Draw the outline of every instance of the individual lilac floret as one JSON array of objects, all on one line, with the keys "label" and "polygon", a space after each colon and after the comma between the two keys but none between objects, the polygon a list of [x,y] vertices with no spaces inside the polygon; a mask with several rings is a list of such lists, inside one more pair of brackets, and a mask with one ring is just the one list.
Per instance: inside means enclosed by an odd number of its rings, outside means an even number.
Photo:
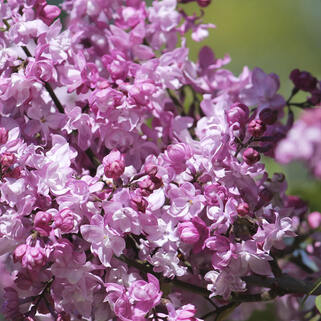
[{"label": "individual lilac floret", "polygon": [[141,321],[146,320],[144,317],[147,313],[159,303],[162,295],[160,288],[158,279],[154,275],[147,273],[148,282],[141,280],[137,280],[132,283],[127,292],[125,287],[115,283],[105,283],[107,294],[105,301],[109,301],[115,313],[120,319],[125,321],[134,320]]},{"label": "individual lilac floret", "polygon": [[168,190],[168,195],[172,202],[172,205],[170,209],[170,214],[176,217],[187,219],[195,217],[199,213],[200,213],[204,206],[203,201],[204,203],[204,196],[198,193],[193,184],[187,182],[178,187],[175,185],[171,186],[169,192]]},{"label": "individual lilac floret", "polygon": [[227,113],[227,119],[230,125],[231,124],[238,123],[239,125],[239,127],[243,127],[246,123],[248,119],[249,115],[249,108],[244,104],[240,103],[236,103],[232,105]]},{"label": "individual lilac floret", "polygon": [[142,316],[148,312],[159,303],[162,295],[160,288],[158,279],[152,274],[149,273],[147,274],[148,282],[142,280],[138,280],[132,283],[128,291],[130,299],[135,301],[135,305],[136,315],[139,310]]},{"label": "individual lilac floret", "polygon": [[101,215],[94,215],[91,220],[90,225],[82,225],[80,229],[82,235],[85,240],[91,243],[91,251],[97,255],[104,266],[111,267],[110,263],[113,253],[117,256],[121,255],[125,247],[125,240],[115,231],[110,228],[109,227],[106,222],[107,218],[104,219]]},{"label": "individual lilac floret", "polygon": [[53,228],[57,229],[59,230],[61,234],[70,233],[75,233],[77,232],[79,227],[78,226],[81,219],[80,216],[75,213],[66,207],[65,209],[61,210],[55,215],[54,216]]},{"label": "individual lilac floret", "polygon": [[36,13],[40,19],[41,19],[48,25],[50,25],[54,20],[56,18],[60,15],[61,11],[59,7],[54,5],[48,5],[46,1],[47,0],[37,0],[35,6]]},{"label": "individual lilac floret", "polygon": [[214,236],[207,239],[205,243],[207,248],[208,248],[214,252],[212,256],[212,264],[214,268],[221,269],[229,265],[232,260],[237,258],[239,256],[238,255],[235,244],[232,243],[229,239],[224,236],[218,235],[219,236]]},{"label": "individual lilac floret", "polygon": [[188,144],[178,143],[180,144],[170,145],[168,148],[165,152],[165,153],[164,159],[170,167],[174,169],[177,174],[183,172],[186,168],[186,161],[191,157],[193,153],[191,148]]},{"label": "individual lilac floret", "polygon": [[279,110],[285,105],[285,101],[283,97],[277,93],[280,86],[279,77],[273,73],[269,74],[265,74],[263,70],[259,68],[254,68],[251,75],[251,83],[245,86],[245,88],[241,91],[240,95],[241,101],[250,106],[258,105],[258,111],[260,111],[266,108],[270,108],[273,110]]},{"label": "individual lilac floret", "polygon": [[269,251],[272,246],[278,249],[282,249],[286,246],[283,240],[286,237],[293,237],[297,234],[294,232],[295,228],[293,221],[290,217],[282,217],[277,213],[275,213],[275,223],[269,223],[264,220],[262,226],[254,236],[255,240],[263,243],[263,251]]},{"label": "individual lilac floret", "polygon": [[196,309],[194,305],[190,304],[185,305],[176,310],[172,304],[168,303],[166,306],[168,310],[168,321],[200,321],[202,320],[195,317],[196,311]]},{"label": "individual lilac floret", "polygon": [[104,170],[105,175],[109,178],[118,179],[123,173],[125,169],[125,162],[124,155],[119,152],[118,150],[114,149],[106,156],[105,156],[103,160]]},{"label": "individual lilac floret", "polygon": [[209,282],[207,288],[211,293],[210,297],[217,295],[221,296],[226,300],[230,296],[231,292],[241,292],[246,290],[246,284],[239,276],[234,266],[234,270],[228,270],[220,272],[213,270],[206,273],[204,279]]},{"label": "individual lilac floret", "polygon": [[275,151],[276,159],[282,163],[288,163],[295,160],[302,160],[306,162],[311,169],[313,173],[317,178],[321,179],[321,139],[320,141],[321,133],[321,108],[317,108],[305,111],[299,120],[298,119],[288,133],[285,139],[280,142]]}]

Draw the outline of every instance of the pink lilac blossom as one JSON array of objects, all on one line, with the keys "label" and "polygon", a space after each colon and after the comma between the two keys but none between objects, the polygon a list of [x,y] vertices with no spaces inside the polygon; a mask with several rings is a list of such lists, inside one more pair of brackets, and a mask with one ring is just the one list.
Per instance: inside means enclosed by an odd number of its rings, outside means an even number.
[{"label": "pink lilac blossom", "polygon": [[[224,67],[231,57],[217,58],[210,47],[202,47],[197,62],[190,61],[185,39],[190,31],[192,40],[201,42],[215,26],[202,23],[203,12],[187,15],[182,5],[195,0],[154,0],[149,7],[143,0],[66,0],[60,8],[41,0],[8,0],[0,4],[0,270],[0,295],[1,311],[9,321],[31,320],[154,321],[201,321],[213,316],[218,319],[232,306],[244,299],[259,300],[270,285],[283,299],[278,299],[278,306],[288,302],[297,310],[297,296],[307,292],[296,293],[277,284],[290,276],[306,282],[320,275],[320,212],[308,213],[308,206],[298,198],[286,195],[287,185],[283,174],[269,176],[261,160],[262,153],[286,163],[293,159],[304,159],[320,178],[320,107],[307,112],[292,126],[291,97],[302,89],[312,95],[300,107],[308,108],[320,101],[320,83],[309,73],[297,70],[290,74],[295,87],[288,102],[278,92],[280,84],[277,74],[267,74],[259,68],[246,68],[237,76]],[[296,263],[298,253],[304,253],[315,269],[286,262],[282,250]],[[311,241],[292,249],[296,235],[311,237]],[[69,17],[63,27],[60,17],[61,10]],[[211,0],[197,0],[198,5],[204,9]],[[244,316],[252,311],[244,306]],[[281,122],[283,115],[288,115],[287,122]]]}]

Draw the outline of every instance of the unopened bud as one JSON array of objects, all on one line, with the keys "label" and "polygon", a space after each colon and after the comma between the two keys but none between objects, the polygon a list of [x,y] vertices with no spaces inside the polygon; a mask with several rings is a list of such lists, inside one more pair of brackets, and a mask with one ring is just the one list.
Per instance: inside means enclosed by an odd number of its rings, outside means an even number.
[{"label": "unopened bud", "polygon": [[188,244],[192,244],[196,243],[199,239],[200,237],[199,232],[195,225],[194,226],[193,222],[182,222],[184,223],[179,223],[178,227],[178,231],[180,238],[183,242]]},{"label": "unopened bud", "polygon": [[258,119],[254,120],[252,120],[248,125],[248,132],[254,137],[258,137],[262,136],[266,129],[266,127],[262,120]]},{"label": "unopened bud", "polygon": [[317,83],[317,79],[310,74],[311,73],[304,71],[300,71],[299,69],[295,69],[291,72],[290,77],[296,88],[300,89],[304,91],[311,91],[316,88]]},{"label": "unopened bud", "polygon": [[252,165],[259,161],[260,160],[260,156],[259,152],[258,152],[254,149],[250,147],[251,148],[247,148],[243,153],[243,159],[248,165]]},{"label": "unopened bud", "polygon": [[118,150],[114,149],[106,156],[105,156],[103,160],[104,170],[105,175],[110,178],[117,179],[122,175],[125,169],[125,162],[124,157]]}]

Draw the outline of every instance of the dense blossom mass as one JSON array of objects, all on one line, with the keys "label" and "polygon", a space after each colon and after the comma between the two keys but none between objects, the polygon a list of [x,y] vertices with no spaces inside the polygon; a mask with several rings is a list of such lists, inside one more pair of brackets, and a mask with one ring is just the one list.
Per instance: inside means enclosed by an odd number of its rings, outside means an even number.
[{"label": "dense blossom mass", "polygon": [[[264,306],[263,302],[275,299],[281,320],[300,320],[318,313],[311,297],[300,307],[300,299],[312,289],[314,282],[320,275],[320,212],[309,213],[307,204],[298,197],[286,195],[287,185],[284,175],[279,173],[269,176],[261,159],[265,155],[283,162],[299,159],[306,161],[316,177],[321,178],[321,116],[319,107],[321,95],[320,82],[308,72],[295,70],[291,73],[294,88],[288,100],[279,94],[279,77],[257,68],[250,70],[246,66],[238,77],[223,67],[230,61],[230,57],[217,58],[209,47],[201,48],[197,62],[190,61],[185,39],[189,33],[195,42],[203,40],[215,25],[202,23],[202,10],[206,10],[209,0],[197,0],[198,11],[190,16],[186,0],[154,0],[149,7],[143,0],[67,0],[59,7],[47,4],[46,0],[0,0],[0,283],[1,311],[7,320],[107,321],[118,320],[124,321],[165,320],[174,321],[219,320],[230,311],[232,320],[246,320],[253,310]],[[294,125],[292,108],[308,109]],[[308,92],[307,100],[301,103],[292,101],[299,91]]]}]

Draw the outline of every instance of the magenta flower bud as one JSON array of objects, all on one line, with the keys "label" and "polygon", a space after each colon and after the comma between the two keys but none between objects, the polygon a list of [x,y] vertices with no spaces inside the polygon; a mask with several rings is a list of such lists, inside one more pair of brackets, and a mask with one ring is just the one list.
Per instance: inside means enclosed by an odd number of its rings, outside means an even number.
[{"label": "magenta flower bud", "polygon": [[5,144],[8,140],[8,130],[3,127],[0,127],[0,145],[3,144]]},{"label": "magenta flower bud", "polygon": [[237,208],[237,211],[240,216],[247,216],[249,214],[250,210],[248,203],[244,202],[243,202],[239,204]]},{"label": "magenta flower bud", "polygon": [[2,167],[9,167],[14,164],[15,160],[16,159],[14,154],[12,153],[6,152],[2,154],[1,154],[0,158],[0,162]]},{"label": "magenta flower bud", "polygon": [[50,233],[51,229],[51,227],[50,225],[52,220],[52,216],[49,212],[38,211],[34,219],[34,226],[36,231],[42,236],[48,237]]},{"label": "magenta flower bud", "polygon": [[61,11],[61,10],[58,6],[45,4],[42,8],[42,11],[40,8],[39,17],[48,25],[50,25],[54,20],[56,18],[60,15]]},{"label": "magenta flower bud", "polygon": [[198,5],[201,7],[207,7],[209,4],[210,6],[211,0],[197,0]]},{"label": "magenta flower bud", "polygon": [[182,143],[179,143],[174,145],[170,145],[166,151],[165,152],[164,160],[168,163],[168,165],[174,169],[177,174],[183,172],[186,168],[186,160],[188,160],[193,154],[193,152],[190,146],[186,144]]},{"label": "magenta flower bud", "polygon": [[105,156],[103,160],[104,170],[105,175],[110,178],[117,179],[122,175],[125,169],[125,160],[123,154],[120,153],[117,149],[113,149],[107,156]]},{"label": "magenta flower bud", "polygon": [[259,152],[258,152],[254,149],[250,147],[243,152],[243,159],[247,165],[252,165],[259,161],[260,160],[260,156]]},{"label": "magenta flower bud", "polygon": [[307,219],[309,224],[311,228],[315,229],[319,227],[321,224],[321,213],[316,211],[314,212],[312,212],[309,214]]},{"label": "magenta flower bud", "polygon": [[200,236],[199,232],[195,225],[194,226],[193,222],[183,222],[178,224],[178,231],[180,239],[185,243],[189,244],[193,244],[195,243],[199,240]]},{"label": "magenta flower bud", "polygon": [[273,110],[269,108],[266,108],[261,111],[259,115],[260,120],[264,123],[270,125],[274,124],[277,120],[277,116],[278,114],[276,110]]},{"label": "magenta flower bud", "polygon": [[[47,256],[45,250],[41,245],[39,240],[37,240],[33,246],[26,244],[19,245],[15,250],[13,256],[15,262],[21,262],[23,268],[25,268],[29,270],[32,270],[37,269],[45,265],[47,261]],[[32,242],[34,241],[31,238]]]},{"label": "magenta flower bud", "polygon": [[242,126],[243,125],[247,122],[249,115],[249,108],[244,104],[240,103],[236,103],[231,106],[229,111],[227,113],[227,119],[230,124],[237,123],[238,123]]},{"label": "magenta flower bud", "polygon": [[266,127],[262,120],[258,119],[254,120],[253,120],[249,123],[247,128],[249,133],[253,136],[255,137],[259,137],[262,136],[266,129]]},{"label": "magenta flower bud", "polygon": [[317,83],[317,79],[310,74],[311,73],[304,71],[300,71],[299,69],[295,69],[291,72],[290,77],[290,78],[294,84],[297,89],[301,89],[301,90],[310,92],[311,91],[316,88]]},{"label": "magenta flower bud", "polygon": [[189,148],[184,144],[179,144],[175,145],[171,145],[168,149],[167,153],[168,159],[172,161],[173,162],[179,162],[189,158],[191,154]]},{"label": "magenta flower bud", "polygon": [[38,240],[35,246],[28,246],[27,244],[27,249],[25,254],[22,258],[22,266],[27,269],[30,270],[36,269],[45,265],[47,261],[47,257],[44,248],[40,246],[39,242]]},{"label": "magenta flower bud", "polygon": [[76,216],[75,215],[70,209],[66,208],[57,213],[54,217],[54,221],[53,226],[55,228],[59,228],[62,233],[69,233],[74,229],[76,221],[75,223]]}]

